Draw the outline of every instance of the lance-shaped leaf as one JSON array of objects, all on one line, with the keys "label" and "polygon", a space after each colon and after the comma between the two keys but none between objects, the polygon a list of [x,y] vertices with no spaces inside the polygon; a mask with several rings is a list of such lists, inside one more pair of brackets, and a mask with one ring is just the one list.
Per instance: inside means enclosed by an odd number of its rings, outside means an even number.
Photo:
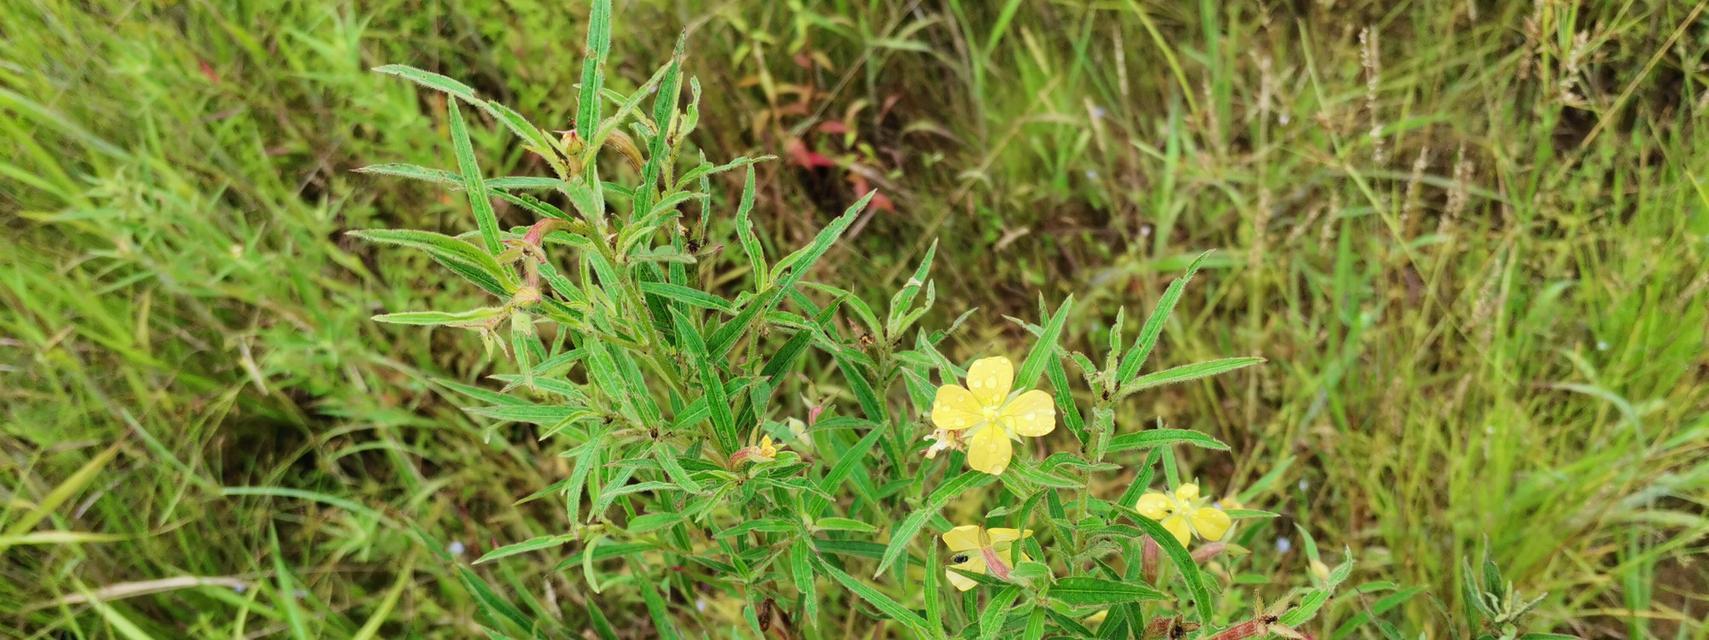
[{"label": "lance-shaped leaf", "polygon": [[432,232],[400,229],[352,230],[350,235],[369,241],[411,247],[425,251],[437,262],[492,294],[508,298],[518,287],[517,278],[513,271],[500,265],[492,255],[469,243],[454,237]]},{"label": "lance-shaped leaf", "polygon": [[925,504],[913,512],[892,531],[891,538],[879,566],[875,572],[875,577],[884,573],[905,551],[909,544],[926,524],[953,498],[970,489],[988,484],[997,477],[978,471],[970,470],[941,485],[931,493]]},{"label": "lance-shaped leaf", "polygon": [[679,344],[686,352],[697,370],[713,426],[715,439],[721,454],[728,455],[738,449],[740,440],[734,426],[734,418],[724,386],[706,346],[699,333],[682,314],[672,310],[671,315]]},{"label": "lance-shaped leaf", "polygon": [[1181,429],[1159,428],[1116,436],[1109,441],[1107,452],[1115,452],[1177,444],[1187,444],[1204,448],[1223,451],[1229,450],[1229,446],[1213,437],[1196,431]]},{"label": "lance-shaped leaf", "polygon": [[[604,67],[609,53],[611,32],[611,0],[594,0],[590,13],[578,106],[575,127],[586,136],[598,130],[601,118],[601,96],[604,78]],[[598,151],[589,149],[587,158],[592,158]]]},{"label": "lance-shaped leaf", "polygon": [[1177,540],[1173,535],[1158,522],[1147,518],[1128,506],[1119,504],[1111,504],[1112,508],[1118,510],[1140,530],[1163,550],[1180,573],[1192,597],[1192,606],[1196,609],[1198,622],[1207,623],[1211,620],[1215,608],[1212,594],[1206,585],[1201,570],[1190,554]]},{"label": "lance-shaped leaf", "polygon": [[1147,359],[1157,343],[1164,325],[1178,302],[1186,286],[1210,252],[1206,251],[1193,261],[1184,275],[1171,282],[1143,326],[1140,335],[1130,349],[1122,358],[1116,378],[1118,384],[1124,384],[1136,375]]},{"label": "lance-shaped leaf", "polygon": [[707,342],[709,352],[715,359],[724,357],[737,340],[758,317],[771,310],[802,278],[812,265],[824,255],[872,199],[877,191],[871,191],[847,209],[843,215],[834,220],[817,235],[812,243],[777,264],[777,268],[780,273],[787,263],[790,270],[771,286],[756,294],[733,319],[718,328]]},{"label": "lance-shaped leaf", "polygon": [[1138,377],[1121,386],[1117,394],[1117,398],[1122,398],[1141,390],[1213,376],[1264,362],[1262,357],[1233,357],[1179,366]]},{"label": "lance-shaped leaf", "polygon": [[502,251],[497,220],[486,187],[475,158],[466,123],[456,102],[448,102],[450,127],[456,157],[463,183],[484,244],[488,252],[496,255]]},{"label": "lance-shaped leaf", "polygon": [[1092,577],[1068,577],[1057,580],[1049,591],[1049,597],[1066,604],[1077,606],[1100,605],[1110,605],[1141,600],[1164,599],[1165,595],[1161,592],[1141,584],[1115,581]]}]

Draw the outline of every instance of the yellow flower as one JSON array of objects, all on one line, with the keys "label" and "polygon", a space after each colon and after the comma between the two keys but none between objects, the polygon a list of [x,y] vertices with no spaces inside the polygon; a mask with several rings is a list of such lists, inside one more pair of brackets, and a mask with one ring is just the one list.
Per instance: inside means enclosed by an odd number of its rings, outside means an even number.
[{"label": "yellow flower", "polygon": [[775,459],[778,453],[778,449],[771,437],[765,434],[757,447],[756,459],[759,461],[769,461]]},{"label": "yellow flower", "polygon": [[1232,524],[1231,518],[1222,510],[1204,505],[1205,499],[1199,496],[1199,487],[1191,482],[1179,486],[1172,495],[1156,491],[1150,491],[1141,496],[1135,508],[1144,517],[1160,522],[1184,547],[1190,543],[1194,535],[1212,541],[1221,540]]},{"label": "yellow flower", "polygon": [[732,454],[730,461],[732,468],[737,464],[744,462],[751,463],[761,463],[775,460],[780,450],[770,436],[766,434],[759,443],[740,449]]},{"label": "yellow flower", "polygon": [[1012,439],[1042,436],[1051,432],[1055,425],[1055,410],[1051,395],[1041,390],[1032,390],[1010,397],[1014,376],[1014,367],[1009,359],[1000,356],[976,360],[969,369],[966,387],[947,383],[938,389],[932,409],[932,421],[940,430],[959,432],[960,440],[966,444],[969,465],[976,470],[995,475],[1002,474],[1012,458]]},{"label": "yellow flower", "polygon": [[[995,528],[988,530],[976,525],[962,525],[954,528],[942,535],[943,541],[953,554],[950,559],[951,563],[945,573],[951,584],[961,591],[969,590],[979,583],[950,569],[959,569],[974,573],[990,575],[1007,581],[1011,569],[1009,562],[1014,542],[1032,535],[1031,530],[1018,530],[1010,528]],[[1024,553],[1020,557],[1020,561],[1031,561]]]}]

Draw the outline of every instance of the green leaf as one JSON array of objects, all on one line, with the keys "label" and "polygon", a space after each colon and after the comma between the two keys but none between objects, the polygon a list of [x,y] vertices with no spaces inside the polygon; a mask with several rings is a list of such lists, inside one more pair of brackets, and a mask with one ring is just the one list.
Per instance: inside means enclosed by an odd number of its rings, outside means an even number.
[{"label": "green leaf", "polygon": [[893,529],[886,551],[874,576],[882,575],[903,553],[922,528],[953,498],[970,489],[985,486],[997,477],[978,471],[970,470],[937,487],[928,498],[926,503],[912,513]]},{"label": "green leaf", "polygon": [[684,519],[684,515],[676,512],[667,512],[663,513],[650,513],[637,516],[629,520],[625,531],[633,536],[654,531],[671,526]]},{"label": "green leaf", "polygon": [[502,177],[484,178],[484,184],[487,188],[490,195],[495,195],[496,190],[533,190],[537,191],[559,189],[563,188],[566,183],[557,178],[542,176],[500,176]]},{"label": "green leaf", "polygon": [[1014,389],[1029,389],[1036,386],[1038,379],[1042,376],[1049,361],[1055,357],[1056,346],[1066,320],[1072,308],[1073,299],[1070,295],[1046,322],[1015,378]]},{"label": "green leaf", "polygon": [[[1380,616],[1426,590],[1419,588],[1409,588],[1400,590],[1377,600],[1364,609],[1353,615],[1340,624],[1331,636],[1332,640],[1343,640],[1357,631],[1360,626],[1373,619],[1373,616]],[[1577,639],[1573,636],[1555,636],[1551,634],[1528,634],[1521,636],[1521,640],[1558,640]]]},{"label": "green leaf", "polygon": [[1015,600],[1020,594],[1020,588],[1012,585],[1003,588],[990,598],[987,602],[979,617],[979,640],[995,640],[1002,629],[1006,618]]},{"label": "green leaf", "polygon": [[1279,624],[1291,627],[1303,624],[1314,618],[1323,605],[1327,603],[1331,595],[1329,591],[1322,589],[1313,589],[1300,599],[1300,603],[1282,615],[1278,620]]},{"label": "green leaf", "polygon": [[[825,495],[834,495],[842,483],[857,466],[861,466],[866,459],[867,454],[878,440],[882,438],[886,431],[876,426],[838,458],[836,463],[819,483],[819,488]],[[830,501],[817,495],[808,496],[806,514],[810,517],[815,517],[824,512]]]},{"label": "green leaf", "polygon": [[941,565],[942,559],[940,553],[925,553],[923,584],[922,592],[925,602],[926,620],[931,629],[941,629],[943,613],[941,584],[944,580]]},{"label": "green leaf", "polygon": [[1186,274],[1171,283],[1142,327],[1141,333],[1127,353],[1123,356],[1115,379],[1123,386],[1138,373],[1157,343],[1164,325],[1178,302],[1186,286],[1210,252],[1208,251],[1199,255],[1189,266]]},{"label": "green leaf", "polygon": [[1187,586],[1197,613],[1197,620],[1202,624],[1210,624],[1215,609],[1213,597],[1206,585],[1201,571],[1189,552],[1158,522],[1147,518],[1125,505],[1111,504],[1112,508],[1118,510],[1158,545],[1174,564]]},{"label": "green leaf", "polygon": [[[597,131],[601,120],[601,96],[604,78],[604,69],[609,53],[611,34],[611,0],[596,0],[592,4],[584,52],[586,56],[583,65],[577,115],[574,126],[585,137]],[[590,160],[598,150],[590,148],[587,153]]]},{"label": "green leaf", "polygon": [[1042,640],[1045,629],[1045,625],[1047,618],[1047,610],[1042,607],[1034,607],[1029,615],[1028,622],[1023,634],[1023,640]]},{"label": "green leaf", "polygon": [[800,594],[803,605],[802,626],[809,628],[817,627],[818,612],[819,604],[815,586],[812,560],[813,552],[806,538],[797,538],[791,546],[789,556],[790,574],[795,586]]},{"label": "green leaf", "polygon": [[1063,423],[1079,442],[1087,445],[1088,437],[1085,427],[1084,417],[1074,399],[1073,388],[1069,382],[1064,368],[1060,359],[1052,359],[1047,362],[1046,376],[1050,381],[1058,414],[1062,419]]},{"label": "green leaf", "polygon": [[813,525],[814,529],[824,531],[850,531],[866,533],[875,532],[879,529],[874,525],[861,521],[849,518],[837,517],[827,517],[816,520]]},{"label": "green leaf", "polygon": [[671,446],[663,441],[654,444],[654,456],[666,474],[674,482],[690,493],[702,493],[702,488],[681,464]]},{"label": "green leaf", "polygon": [[607,617],[598,606],[594,599],[586,599],[586,609],[591,627],[601,640],[619,640],[618,636]]},{"label": "green leaf", "polygon": [[714,534],[716,538],[728,538],[751,532],[762,533],[786,533],[798,530],[796,523],[780,518],[761,518],[747,521]]},{"label": "green leaf", "polygon": [[755,319],[774,308],[778,301],[795,286],[816,261],[823,256],[873,198],[877,191],[871,191],[847,209],[844,214],[822,229],[813,242],[779,263],[777,268],[781,271],[786,262],[792,264],[787,274],[770,287],[755,295],[732,320],[718,328],[707,342],[709,352],[713,358],[723,358]]},{"label": "green leaf", "polygon": [[646,608],[653,622],[654,631],[662,640],[674,640],[680,637],[674,618],[671,616],[668,605],[658,592],[657,587],[650,581],[643,580],[636,582],[642,594]]},{"label": "green leaf", "polygon": [[685,29],[678,38],[671,61],[658,88],[653,117],[656,130],[650,142],[647,159],[642,171],[642,181],[637,189],[635,201],[638,209],[644,209],[652,205],[652,198],[663,174],[671,169],[670,161],[675,157],[673,146],[672,132],[680,97],[680,68],[685,55],[687,33]]},{"label": "green leaf", "polygon": [[410,164],[400,163],[383,163],[356,168],[353,172],[360,173],[389,176],[430,182],[448,187],[461,188],[462,184],[461,178],[453,172]]},{"label": "green leaf", "polygon": [[741,444],[734,425],[734,418],[723,383],[713,363],[714,356],[708,353],[699,333],[682,314],[672,310],[671,315],[679,343],[688,353],[698,372],[713,426],[715,439],[722,455],[728,455],[736,451]]},{"label": "green leaf", "polygon": [[286,564],[276,530],[269,527],[271,547],[277,584],[276,600],[281,604],[281,608],[292,636],[298,640],[308,640],[314,636],[308,630],[307,623],[299,604],[291,569]]},{"label": "green leaf", "polygon": [[519,283],[513,271],[500,265],[492,255],[469,243],[457,238],[433,232],[401,229],[350,230],[349,235],[368,241],[410,247],[425,251],[437,262],[496,296],[508,298],[516,289]]},{"label": "green leaf", "polygon": [[504,250],[500,242],[498,223],[486,187],[475,158],[466,123],[456,102],[447,102],[451,133],[456,157],[465,190],[472,209],[483,241],[488,253],[496,255]]},{"label": "green leaf", "polygon": [[[554,165],[561,167],[561,162],[556,152],[557,147],[547,135],[521,115],[502,103],[492,100],[478,103],[498,121],[509,129],[531,149]],[[554,188],[560,181],[555,178],[543,178],[547,188]]]},{"label": "green leaf", "polygon": [[483,555],[472,563],[477,565],[506,557],[560,546],[575,539],[574,535],[564,534],[536,537],[525,541],[499,547]]},{"label": "green leaf", "polygon": [[1197,431],[1181,429],[1157,428],[1138,432],[1119,435],[1111,439],[1107,448],[1107,452],[1117,452],[1135,449],[1143,449],[1176,444],[1185,444],[1213,450],[1228,451],[1230,447],[1215,438]]},{"label": "green leaf", "polygon": [[885,326],[887,336],[894,339],[907,329],[903,321],[919,291],[924,286],[934,258],[938,242],[934,239],[914,273],[899,291],[892,296]]},{"label": "green leaf", "polygon": [[440,74],[401,64],[390,64],[373,68],[374,72],[401,77],[423,86],[443,92],[473,104],[480,104],[480,99],[474,89],[459,81]]},{"label": "green leaf", "polygon": [[1103,579],[1092,577],[1068,577],[1057,580],[1048,592],[1052,599],[1074,606],[1110,605],[1141,600],[1162,599],[1166,597],[1163,593],[1144,585]]},{"label": "green leaf", "polygon": [[872,384],[860,367],[849,358],[837,354],[834,359],[843,375],[851,393],[855,395],[857,402],[862,409],[862,414],[877,424],[887,423],[885,405],[879,398]]},{"label": "green leaf", "polygon": [[768,267],[763,248],[753,231],[753,225],[749,216],[754,205],[756,185],[754,168],[750,165],[746,173],[743,190],[740,196],[735,222],[735,228],[739,243],[748,261],[755,285],[762,288],[769,283]]},{"label": "green leaf", "polygon": [[1262,357],[1233,357],[1179,366],[1138,377],[1122,385],[1116,397],[1120,398],[1145,389],[1213,376],[1264,362]]},{"label": "green leaf", "polygon": [[465,311],[455,312],[428,311],[398,312],[373,316],[371,320],[384,323],[424,326],[463,325],[477,325],[502,316],[507,312],[504,307],[482,307]]},{"label": "green leaf", "polygon": [[649,281],[640,283],[640,288],[645,294],[656,295],[671,300],[680,302],[696,307],[713,310],[728,314],[734,314],[734,306],[728,301],[715,295],[687,287],[670,283]]},{"label": "green leaf", "polygon": [[1271,519],[1279,517],[1281,515],[1276,513],[1267,511],[1251,509],[1228,509],[1224,511],[1229,515],[1231,519]]},{"label": "green leaf", "polygon": [[582,407],[563,405],[498,405],[500,406],[474,407],[464,409],[469,413],[485,417],[506,421],[527,423],[541,425],[553,425],[594,417],[595,413]]},{"label": "green leaf", "polygon": [[908,628],[919,636],[933,638],[943,637],[942,630],[928,627],[925,620],[916,613],[870,586],[858,580],[822,559],[815,558],[824,573],[828,575],[861,598],[871,604],[890,619]]}]

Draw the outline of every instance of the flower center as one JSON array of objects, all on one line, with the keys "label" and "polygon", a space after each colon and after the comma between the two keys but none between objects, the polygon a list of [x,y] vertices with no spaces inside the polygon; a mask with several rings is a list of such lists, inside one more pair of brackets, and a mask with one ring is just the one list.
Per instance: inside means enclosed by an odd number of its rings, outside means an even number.
[{"label": "flower center", "polygon": [[981,415],[984,421],[990,422],[996,420],[1000,413],[1000,407],[994,406],[985,406],[981,408]]}]

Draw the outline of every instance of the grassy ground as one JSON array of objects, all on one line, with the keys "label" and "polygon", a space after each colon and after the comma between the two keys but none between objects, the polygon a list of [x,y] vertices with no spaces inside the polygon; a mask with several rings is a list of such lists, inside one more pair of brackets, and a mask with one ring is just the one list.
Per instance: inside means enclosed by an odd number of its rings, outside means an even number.
[{"label": "grassy ground", "polygon": [[[1139,313],[1193,254],[1218,250],[1168,329],[1163,365],[1239,353],[1265,355],[1268,366],[1133,401],[1121,424],[1168,420],[1230,441],[1239,456],[1202,460],[1194,471],[1218,487],[1239,488],[1284,467],[1256,504],[1288,516],[1268,526],[1287,539],[1295,522],[1361,557],[1356,580],[1425,590],[1382,616],[1400,629],[1440,638],[1458,625],[1460,561],[1486,543],[1520,591],[1542,594],[1541,627],[1592,637],[1709,637],[1705,537],[1709,532],[1709,140],[1709,15],[1695,2],[1201,2],[950,2],[618,3],[614,85],[641,82],[686,26],[704,95],[699,143],[712,159],[767,152],[756,219],[775,246],[795,246],[867,186],[888,198],[822,266],[824,279],[887,292],[937,237],[942,315],[983,308],[955,357],[999,350],[1024,338],[1001,314],[1027,315],[1038,297],[1078,296],[1069,340],[1092,342],[1120,306]],[[420,549],[411,526],[473,554],[562,526],[561,515],[510,506],[567,471],[527,437],[482,441],[483,424],[453,408],[427,378],[478,379],[490,366],[473,337],[374,325],[373,313],[467,296],[424,276],[424,261],[346,243],[342,230],[386,226],[464,229],[462,199],[350,171],[380,161],[452,166],[440,103],[367,68],[399,61],[457,76],[539,122],[566,123],[573,111],[584,9],[551,3],[449,7],[437,3],[0,1],[0,192],[0,417],[0,626],[18,637],[199,637],[282,634],[298,618],[318,637],[471,636],[473,605],[453,566]],[[540,611],[573,610],[588,594],[542,559],[481,566],[490,583],[537,595]],[[481,123],[474,143],[491,174],[543,173],[497,126]],[[1336,605],[1319,638],[1374,602],[1354,596]],[[1297,550],[1278,572],[1302,570]]]}]

